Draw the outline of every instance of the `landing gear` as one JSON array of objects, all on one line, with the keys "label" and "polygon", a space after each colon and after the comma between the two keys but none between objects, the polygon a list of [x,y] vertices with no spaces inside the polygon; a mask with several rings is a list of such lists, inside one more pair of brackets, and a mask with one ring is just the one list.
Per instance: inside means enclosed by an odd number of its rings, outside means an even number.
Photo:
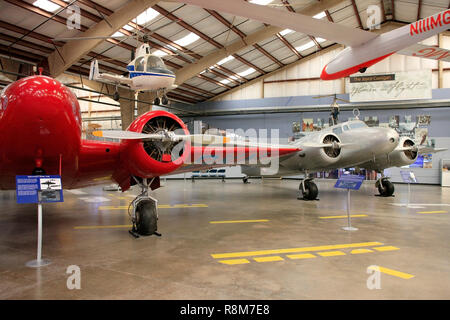
[{"label": "landing gear", "polygon": [[365,73],[365,72],[367,69],[367,67],[364,67],[360,69],[359,70],[360,73]]},{"label": "landing gear", "polygon": [[318,195],[318,188],[316,184],[312,181],[312,178],[308,178],[308,174],[305,174],[305,179],[300,182],[299,189],[301,193],[302,191],[302,198],[298,197],[299,200],[316,200]]},{"label": "landing gear", "polygon": [[166,95],[163,95],[162,99],[161,100],[161,101],[163,105],[167,105],[168,103],[168,99]]},{"label": "landing gear", "polygon": [[147,184],[147,179],[143,179],[142,183],[140,183],[142,190],[141,194],[134,199],[130,205],[132,208],[131,216],[132,224],[132,230],[129,231],[131,235],[137,238],[140,236],[149,236],[154,234],[158,236],[162,236],[157,231],[157,223],[158,217],[157,204],[157,200],[153,198],[148,195],[148,188],[151,183]]},{"label": "landing gear", "polygon": [[160,99],[158,96],[156,99],[155,97],[154,104],[154,105],[159,106],[160,104]]},{"label": "landing gear", "polygon": [[387,177],[383,177],[376,181],[376,187],[377,187],[381,197],[389,197],[393,195],[395,189],[393,184],[389,181]]},{"label": "landing gear", "polygon": [[242,177],[244,178],[242,180],[244,184],[250,183],[248,181],[249,177],[248,176],[244,176],[246,177]]}]

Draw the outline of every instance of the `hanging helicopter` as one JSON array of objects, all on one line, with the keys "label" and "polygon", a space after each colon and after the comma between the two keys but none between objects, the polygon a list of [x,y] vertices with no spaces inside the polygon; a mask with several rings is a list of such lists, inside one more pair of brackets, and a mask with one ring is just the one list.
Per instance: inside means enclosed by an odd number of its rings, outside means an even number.
[{"label": "hanging helicopter", "polygon": [[136,56],[127,66],[128,76],[108,74],[109,73],[100,73],[97,59],[91,61],[89,78],[90,80],[110,82],[116,85],[116,91],[113,96],[114,100],[118,101],[120,97],[117,88],[118,85],[124,85],[135,91],[151,91],[157,93],[153,104],[158,105],[162,102],[163,106],[168,104],[167,92],[177,87],[174,83],[176,78],[175,73],[168,69],[160,57],[150,53],[150,47],[148,43],[144,43],[137,49]]},{"label": "hanging helicopter", "polygon": [[[136,50],[131,52],[131,60],[126,67],[127,71],[122,75],[117,75],[105,73],[100,73],[98,61],[95,57],[91,59],[89,79],[102,82],[112,83],[116,89],[113,95],[113,100],[118,101],[120,97],[118,90],[119,85],[128,87],[137,93],[143,91],[150,91],[156,93],[156,97],[153,102],[156,105],[168,105],[167,92],[176,88],[175,82],[176,78],[175,73],[167,68],[161,57],[151,53],[151,49],[149,43],[149,35],[177,21],[173,21],[152,31],[148,34],[145,33],[139,37],[139,29],[131,36],[118,36],[114,35],[105,37],[81,37],[59,38],[54,38],[53,41],[87,40],[98,39],[116,39],[123,38],[121,42],[136,36],[136,41],[140,38],[142,43]],[[176,54],[173,55],[179,55],[193,62],[189,56],[172,47],[168,48]],[[153,41],[162,47],[168,47],[154,38]],[[106,49],[103,53],[110,49]],[[141,29],[145,29],[145,26]]]}]

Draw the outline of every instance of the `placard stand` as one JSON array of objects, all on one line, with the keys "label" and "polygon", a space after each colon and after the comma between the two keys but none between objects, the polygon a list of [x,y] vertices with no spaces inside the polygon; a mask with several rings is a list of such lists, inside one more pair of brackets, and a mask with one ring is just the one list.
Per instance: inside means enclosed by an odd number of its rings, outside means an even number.
[{"label": "placard stand", "polygon": [[51,261],[49,260],[42,259],[42,203],[38,202],[38,224],[37,251],[37,258],[38,259],[27,262],[26,265],[28,267],[37,268],[51,264]]},{"label": "placard stand", "polygon": [[410,205],[411,191],[411,183],[417,183],[417,180],[413,172],[411,171],[400,171],[401,176],[404,182],[406,182],[408,185],[407,203],[406,206],[408,208],[415,208],[417,207],[413,205],[413,206]]},{"label": "placard stand", "polygon": [[351,224],[350,207],[350,195],[351,189],[347,189],[347,212],[348,222],[348,226],[344,227],[342,227],[343,230],[350,231],[354,231],[358,230],[358,228],[352,227]]}]

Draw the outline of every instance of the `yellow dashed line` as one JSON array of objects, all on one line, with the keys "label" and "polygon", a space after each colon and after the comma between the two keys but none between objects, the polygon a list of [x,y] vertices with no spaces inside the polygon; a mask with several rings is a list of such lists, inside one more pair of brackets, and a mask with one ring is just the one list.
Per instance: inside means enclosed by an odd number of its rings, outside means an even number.
[{"label": "yellow dashed line", "polygon": [[374,266],[369,269],[376,270],[378,269],[379,271],[389,275],[395,276],[404,279],[410,279],[414,277],[414,275],[402,272],[387,268],[378,266]]},{"label": "yellow dashed line", "polygon": [[416,213],[423,214],[427,214],[442,213],[449,213],[446,211],[420,211],[422,212],[418,212]]},{"label": "yellow dashed line", "polygon": [[351,254],[360,254],[373,252],[373,250],[367,249],[353,249],[351,252]]},{"label": "yellow dashed line", "polygon": [[318,254],[325,257],[336,256],[340,256],[345,255],[345,253],[341,251],[328,251],[326,252],[318,252]]},{"label": "yellow dashed line", "polygon": [[225,264],[230,265],[243,264],[250,263],[250,261],[246,259],[231,259],[229,260],[219,260],[219,262]]},{"label": "yellow dashed line", "polygon": [[363,247],[370,247],[379,245],[383,245],[383,243],[377,242],[366,242],[362,243],[356,243],[344,244],[332,245],[318,246],[298,248],[281,249],[267,250],[256,251],[240,252],[229,253],[213,254],[211,256],[216,259],[221,258],[233,258],[253,256],[257,256],[275,254],[299,253],[303,252],[320,251],[339,249],[343,249]]},{"label": "yellow dashed line", "polygon": [[316,258],[316,256],[312,254],[308,253],[304,253],[306,254],[301,254],[287,255],[288,258],[293,259],[301,259]]},{"label": "yellow dashed line", "polygon": [[265,219],[262,219],[258,220],[236,220],[218,221],[210,221],[210,224],[219,224],[236,223],[244,223],[261,222],[267,222],[270,220]]},{"label": "yellow dashed line", "polygon": [[385,246],[381,247],[376,247],[372,249],[374,249],[381,252],[388,251],[399,250],[399,248],[398,247],[390,246]]},{"label": "yellow dashed line", "polygon": [[104,229],[121,228],[129,228],[133,226],[131,225],[107,225],[105,226],[77,226],[73,228],[76,229]]},{"label": "yellow dashed line", "polygon": [[284,259],[282,257],[278,256],[270,256],[268,257],[258,257],[254,258],[255,261],[260,262],[267,262],[280,261],[284,261]]},{"label": "yellow dashed line", "polygon": [[[318,217],[321,219],[332,219],[345,218],[349,217],[346,215],[341,215],[337,216],[324,216]],[[361,214],[357,215],[351,215],[349,216],[353,218],[360,217],[366,217],[369,215],[364,214]]]}]

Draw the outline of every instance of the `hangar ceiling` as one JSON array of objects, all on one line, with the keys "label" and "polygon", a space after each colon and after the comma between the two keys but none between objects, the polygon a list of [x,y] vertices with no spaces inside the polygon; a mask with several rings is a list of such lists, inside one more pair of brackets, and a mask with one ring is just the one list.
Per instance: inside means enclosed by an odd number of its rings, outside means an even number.
[{"label": "hangar ceiling", "polygon": [[[322,39],[264,24],[242,17],[235,17],[228,14],[200,8],[173,1],[134,0],[1,0],[0,5],[0,55],[39,64],[55,77],[64,71],[86,76],[89,72],[89,61],[96,56],[100,61],[100,69],[115,74],[123,74],[131,52],[138,44],[135,38],[123,40],[112,39],[89,41],[82,45],[74,42],[51,41],[57,37],[65,37],[120,34],[133,35],[137,29],[140,34],[150,34],[150,44],[156,54],[163,58],[167,66],[176,73],[179,87],[168,94],[169,98],[188,103],[196,103],[213,98],[257,78],[285,67],[333,45],[332,41]],[[273,6],[278,9],[301,13],[358,28],[367,29],[367,8],[371,5],[379,5],[382,10],[382,23],[388,21],[408,23],[446,9],[450,7],[448,0],[321,0],[250,0],[257,3]],[[79,5],[81,14],[80,29],[68,29],[67,22],[70,17],[67,7],[72,4]]]}]

